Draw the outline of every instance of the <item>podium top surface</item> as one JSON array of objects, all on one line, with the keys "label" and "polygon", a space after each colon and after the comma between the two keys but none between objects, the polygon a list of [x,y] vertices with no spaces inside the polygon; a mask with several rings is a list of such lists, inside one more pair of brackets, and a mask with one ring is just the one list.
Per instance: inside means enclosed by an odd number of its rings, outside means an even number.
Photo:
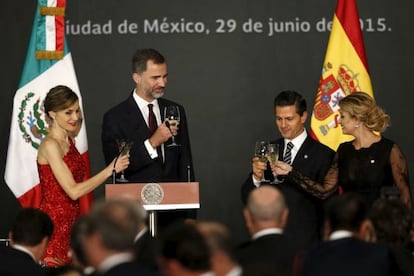
[{"label": "podium top surface", "polygon": [[130,183],[108,184],[105,185],[105,197],[108,198],[120,196],[124,194],[132,195],[136,195],[137,199],[139,200],[146,210],[163,210],[186,209],[193,209],[200,208],[199,199],[199,182],[161,182],[159,183]]}]

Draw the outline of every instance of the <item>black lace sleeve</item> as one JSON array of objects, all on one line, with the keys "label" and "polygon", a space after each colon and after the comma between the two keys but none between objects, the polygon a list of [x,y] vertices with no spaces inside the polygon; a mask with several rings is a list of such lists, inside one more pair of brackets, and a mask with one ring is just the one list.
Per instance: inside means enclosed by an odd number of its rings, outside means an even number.
[{"label": "black lace sleeve", "polygon": [[294,168],[292,170],[287,176],[287,180],[292,183],[294,183],[312,195],[318,198],[322,199],[326,199],[335,192],[338,188],[337,184],[338,180],[338,154],[336,153],[333,161],[324,179],[324,183],[319,183],[302,174],[302,173]]},{"label": "black lace sleeve", "polygon": [[398,187],[401,192],[401,199],[405,204],[411,208],[411,200],[409,184],[409,177],[406,159],[399,147],[395,144],[394,144],[391,151],[390,158],[390,162],[395,185]]}]

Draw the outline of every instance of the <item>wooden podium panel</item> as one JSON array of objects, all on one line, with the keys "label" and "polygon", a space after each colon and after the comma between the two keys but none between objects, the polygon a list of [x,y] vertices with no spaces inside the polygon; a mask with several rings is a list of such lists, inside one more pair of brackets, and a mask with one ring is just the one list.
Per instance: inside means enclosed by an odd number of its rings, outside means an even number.
[{"label": "wooden podium panel", "polygon": [[109,198],[123,194],[136,195],[137,199],[141,202],[146,210],[163,210],[186,209],[193,209],[200,208],[199,199],[199,182],[163,182],[161,183],[157,183],[162,189],[163,193],[163,197],[160,203],[156,204],[146,204],[141,194],[143,187],[151,183],[141,183],[109,184],[105,184],[105,197]]}]

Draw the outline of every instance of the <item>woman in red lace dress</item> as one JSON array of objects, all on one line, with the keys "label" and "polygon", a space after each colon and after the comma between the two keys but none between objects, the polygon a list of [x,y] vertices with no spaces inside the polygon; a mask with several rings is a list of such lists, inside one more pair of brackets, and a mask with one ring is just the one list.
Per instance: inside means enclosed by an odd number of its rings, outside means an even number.
[{"label": "woman in red lace dress", "polygon": [[44,108],[47,119],[51,122],[49,132],[40,145],[38,152],[37,161],[41,188],[43,194],[40,209],[49,214],[54,223],[55,229],[43,259],[44,263],[49,266],[56,266],[70,263],[70,258],[68,257],[70,233],[74,222],[79,215],[79,198],[92,191],[112,175],[113,169],[119,172],[127,168],[129,161],[129,156],[125,155],[114,161],[99,173],[85,181],[86,167],[83,159],[75,146],[73,135],[78,129],[78,123],[81,118],[78,96],[69,88],[65,86],[56,86],[49,91],[44,102]]}]

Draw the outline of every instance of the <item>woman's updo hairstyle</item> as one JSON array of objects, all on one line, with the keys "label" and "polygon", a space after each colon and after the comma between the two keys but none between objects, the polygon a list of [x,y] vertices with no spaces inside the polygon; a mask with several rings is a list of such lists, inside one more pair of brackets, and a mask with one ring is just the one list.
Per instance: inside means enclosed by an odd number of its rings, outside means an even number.
[{"label": "woman's updo hairstyle", "polygon": [[363,92],[355,92],[348,95],[339,101],[339,105],[341,110],[349,113],[352,117],[356,118],[362,122],[369,130],[378,132],[382,132],[386,130],[390,123],[390,119],[389,115],[385,113],[381,107],[377,106],[373,98],[367,94]]},{"label": "woman's updo hairstyle", "polygon": [[68,87],[63,85],[59,85],[50,89],[46,96],[45,100],[44,101],[44,108],[45,114],[50,118],[48,119],[52,119],[49,114],[50,110],[55,112],[63,110],[69,107],[75,103],[79,99],[77,95]]}]

